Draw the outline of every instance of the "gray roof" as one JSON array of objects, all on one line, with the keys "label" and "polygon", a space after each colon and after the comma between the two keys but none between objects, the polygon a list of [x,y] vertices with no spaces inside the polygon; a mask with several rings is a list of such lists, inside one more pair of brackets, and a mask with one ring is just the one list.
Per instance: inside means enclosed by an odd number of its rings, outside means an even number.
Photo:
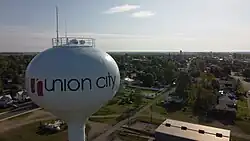
[{"label": "gray roof", "polygon": [[[230,139],[230,130],[223,129],[207,126],[185,122],[175,120],[167,119],[157,128],[155,132],[158,133],[166,134],[168,135],[191,140],[214,141],[229,141]],[[222,135],[222,137],[218,137],[218,135]],[[184,129],[185,127],[186,129],[186,130]],[[168,126],[165,125],[167,124]]]}]

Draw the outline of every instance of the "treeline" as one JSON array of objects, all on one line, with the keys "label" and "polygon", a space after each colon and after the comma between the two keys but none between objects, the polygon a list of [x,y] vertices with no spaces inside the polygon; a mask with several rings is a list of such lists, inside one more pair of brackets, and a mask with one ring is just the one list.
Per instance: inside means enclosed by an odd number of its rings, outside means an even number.
[{"label": "treeline", "polygon": [[20,89],[22,89],[24,86],[24,77],[26,68],[29,63],[34,56],[32,55],[9,55],[7,56],[3,55],[1,56],[0,57],[0,95],[3,95],[6,90],[10,90],[11,92],[10,94],[14,93]]}]

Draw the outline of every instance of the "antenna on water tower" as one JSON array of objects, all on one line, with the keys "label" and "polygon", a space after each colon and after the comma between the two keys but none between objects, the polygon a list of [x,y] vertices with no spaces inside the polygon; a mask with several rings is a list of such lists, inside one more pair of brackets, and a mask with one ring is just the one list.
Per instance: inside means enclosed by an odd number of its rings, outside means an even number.
[{"label": "antenna on water tower", "polygon": [[67,23],[65,19],[65,36],[67,39]]},{"label": "antenna on water tower", "polygon": [[58,46],[59,40],[59,32],[58,28],[59,22],[58,9],[57,5],[56,8],[56,46]]},{"label": "antenna on water tower", "polygon": [[66,44],[68,44],[67,31],[67,23],[65,19],[65,32]]}]

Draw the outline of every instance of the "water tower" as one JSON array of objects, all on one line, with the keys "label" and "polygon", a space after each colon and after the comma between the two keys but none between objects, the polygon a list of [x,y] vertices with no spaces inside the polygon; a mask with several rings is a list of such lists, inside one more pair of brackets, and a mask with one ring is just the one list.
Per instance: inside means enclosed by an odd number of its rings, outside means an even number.
[{"label": "water tower", "polygon": [[63,37],[61,38],[56,38],[52,39],[53,47],[46,50],[34,57],[28,66],[25,74],[26,86],[27,91],[33,102],[65,121],[68,125],[68,135],[69,141],[85,141],[85,124],[88,118],[103,105],[113,98],[113,97],[119,88],[120,82],[120,75],[118,67],[116,63],[112,57],[94,46],[94,39],[90,38],[69,38]]}]

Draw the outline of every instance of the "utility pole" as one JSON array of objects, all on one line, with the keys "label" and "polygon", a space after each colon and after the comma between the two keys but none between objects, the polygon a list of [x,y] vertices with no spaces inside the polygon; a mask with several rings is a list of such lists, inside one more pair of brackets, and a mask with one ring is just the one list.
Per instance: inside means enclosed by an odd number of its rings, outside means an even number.
[{"label": "utility pole", "polygon": [[66,44],[68,44],[67,29],[67,23],[65,19],[65,32]]},{"label": "utility pole", "polygon": [[150,111],[151,116],[150,114],[150,120],[152,124],[152,117],[153,119],[152,114],[152,112],[153,108],[151,104],[150,108],[151,112]]}]

